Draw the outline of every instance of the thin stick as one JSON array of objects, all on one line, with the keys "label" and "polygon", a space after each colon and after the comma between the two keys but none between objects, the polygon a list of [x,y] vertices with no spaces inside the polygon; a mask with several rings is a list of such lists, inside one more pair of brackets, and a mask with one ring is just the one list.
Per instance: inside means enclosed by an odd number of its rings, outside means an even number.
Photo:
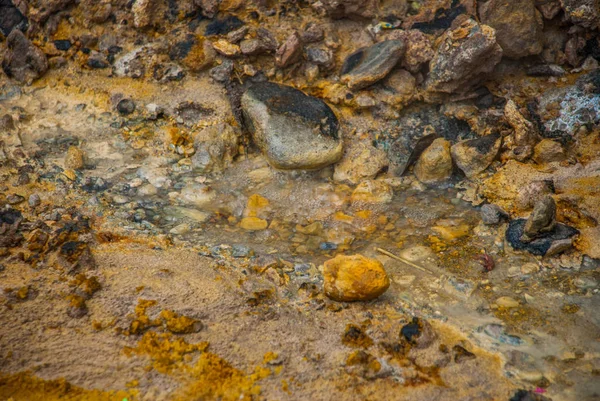
[{"label": "thin stick", "polygon": [[377,251],[392,258],[402,262],[412,267],[429,274],[434,276],[434,273],[428,270],[409,261],[405,259],[395,255],[381,248],[376,248],[376,252]]}]

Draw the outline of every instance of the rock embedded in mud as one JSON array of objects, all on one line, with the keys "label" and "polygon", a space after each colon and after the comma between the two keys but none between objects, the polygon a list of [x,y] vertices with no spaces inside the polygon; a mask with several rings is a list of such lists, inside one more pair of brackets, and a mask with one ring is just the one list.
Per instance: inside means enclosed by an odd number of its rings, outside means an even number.
[{"label": "rock embedded in mud", "polygon": [[352,184],[357,184],[363,180],[376,178],[377,174],[386,169],[389,163],[385,152],[373,146],[367,142],[356,142],[352,141],[347,147],[341,160],[336,164],[333,177],[335,181],[342,182],[348,182]]},{"label": "rock embedded in mud", "polygon": [[341,158],[343,151],[343,144],[340,131],[339,123],[336,116],[326,103],[319,99],[309,96],[294,88],[269,82],[261,82],[250,87],[242,96],[241,105],[245,122],[255,142],[272,166],[281,169],[318,169],[337,162]]},{"label": "rock embedded in mud", "polygon": [[14,29],[6,39],[7,45],[2,62],[2,68],[8,77],[23,83],[31,84],[35,80],[41,77],[48,70],[48,62],[46,56],[43,51],[30,42],[20,30]]},{"label": "rock embedded in mud", "polygon": [[451,153],[450,151],[451,147],[450,142],[442,138],[438,138],[433,141],[431,145],[424,150],[415,165],[414,170],[415,175],[419,181],[425,184],[438,184],[448,181],[452,175],[453,167]]},{"label": "rock embedded in mud", "polygon": [[461,92],[466,92],[478,83],[485,75],[491,73],[502,57],[502,48],[497,43],[494,29],[488,26],[479,24],[474,19],[467,19],[457,26],[452,26],[441,38],[436,53],[429,66],[430,70],[426,82],[426,87],[428,91],[452,93],[456,91]]},{"label": "rock embedded in mud", "polygon": [[485,2],[478,3],[478,11],[481,22],[495,29],[498,44],[502,47],[504,56],[511,58],[519,58],[527,56],[539,54],[542,50],[543,46],[542,36],[543,22],[541,14],[536,8],[534,0],[492,0]]},{"label": "rock embedded in mud", "polygon": [[437,337],[430,323],[425,320],[415,317],[413,317],[412,321],[401,328],[400,333],[401,338],[403,338],[410,344],[419,349],[423,349],[429,347]]},{"label": "rock embedded in mud", "polygon": [[430,39],[424,33],[416,29],[413,29],[405,31],[394,31],[392,38],[402,40],[406,45],[406,51],[403,58],[402,57],[401,65],[409,71],[413,73],[418,73],[423,65],[431,60],[435,55]]},{"label": "rock embedded in mud", "polygon": [[355,90],[363,89],[386,77],[390,71],[394,68],[403,55],[405,50],[404,42],[397,40],[389,40],[377,43],[369,47],[360,49],[347,57],[340,71],[341,82],[346,84],[350,89]]},{"label": "rock embedded in mud", "polygon": [[324,285],[325,294],[330,298],[336,301],[344,302],[373,300],[381,295],[388,289],[390,282],[381,262],[375,259],[371,259],[359,254],[354,255],[339,255],[325,262],[323,267]]},{"label": "rock embedded in mud", "polygon": [[500,149],[502,142],[502,137],[500,133],[495,133],[474,139],[463,141],[453,145],[451,151],[453,159],[457,166],[464,172],[467,177],[473,177],[482,172],[491,164],[496,157]]}]

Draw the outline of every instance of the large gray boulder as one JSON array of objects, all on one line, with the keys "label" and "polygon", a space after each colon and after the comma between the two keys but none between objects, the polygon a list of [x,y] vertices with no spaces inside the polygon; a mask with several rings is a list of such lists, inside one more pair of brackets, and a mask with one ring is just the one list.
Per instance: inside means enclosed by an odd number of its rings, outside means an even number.
[{"label": "large gray boulder", "polygon": [[262,82],[251,86],[242,96],[241,105],[245,123],[255,142],[272,166],[281,169],[318,169],[337,162],[342,156],[343,146],[338,119],[328,105],[321,100],[310,96],[292,87],[269,82]]}]

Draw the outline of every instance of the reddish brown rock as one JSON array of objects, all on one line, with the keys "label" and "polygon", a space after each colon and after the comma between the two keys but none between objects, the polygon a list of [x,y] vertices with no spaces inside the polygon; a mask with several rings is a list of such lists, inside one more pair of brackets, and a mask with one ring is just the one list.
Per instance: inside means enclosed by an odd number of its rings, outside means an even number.
[{"label": "reddish brown rock", "polygon": [[11,32],[7,39],[7,48],[2,61],[2,68],[8,77],[12,78],[22,83],[30,84],[35,80],[41,77],[48,70],[48,62],[44,52],[30,42],[20,30],[16,29]]},{"label": "reddish brown rock", "polygon": [[300,60],[302,53],[302,42],[300,36],[296,31],[287,38],[287,39],[276,52],[275,60],[278,67],[283,68],[288,66]]}]

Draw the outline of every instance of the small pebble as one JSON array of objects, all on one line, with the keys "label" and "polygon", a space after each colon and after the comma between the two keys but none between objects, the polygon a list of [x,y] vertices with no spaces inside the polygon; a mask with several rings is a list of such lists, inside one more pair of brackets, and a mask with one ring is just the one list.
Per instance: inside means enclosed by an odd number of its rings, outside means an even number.
[{"label": "small pebble", "polygon": [[36,207],[40,205],[41,204],[41,200],[39,195],[37,194],[33,194],[29,196],[28,202],[31,207]]}]

